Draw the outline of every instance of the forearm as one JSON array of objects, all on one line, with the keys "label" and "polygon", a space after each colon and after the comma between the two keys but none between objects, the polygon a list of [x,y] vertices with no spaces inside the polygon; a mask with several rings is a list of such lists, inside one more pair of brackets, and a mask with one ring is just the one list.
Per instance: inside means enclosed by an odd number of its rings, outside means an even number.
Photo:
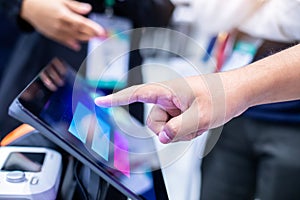
[{"label": "forearm", "polygon": [[235,103],[238,108],[243,110],[255,105],[300,99],[300,45],[296,45],[296,46],[251,64],[250,65],[240,69],[223,73],[220,74],[223,81],[224,86],[228,101],[236,101],[234,102],[226,102],[230,104]]}]

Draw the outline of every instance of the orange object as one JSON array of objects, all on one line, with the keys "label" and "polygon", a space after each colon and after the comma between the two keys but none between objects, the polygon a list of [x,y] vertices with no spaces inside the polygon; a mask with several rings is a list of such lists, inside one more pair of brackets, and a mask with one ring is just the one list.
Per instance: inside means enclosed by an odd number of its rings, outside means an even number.
[{"label": "orange object", "polygon": [[7,135],[3,138],[0,144],[0,146],[6,146],[8,145],[19,138],[20,138],[30,132],[36,129],[33,128],[33,127],[27,124],[23,124],[21,125],[12,131]]}]

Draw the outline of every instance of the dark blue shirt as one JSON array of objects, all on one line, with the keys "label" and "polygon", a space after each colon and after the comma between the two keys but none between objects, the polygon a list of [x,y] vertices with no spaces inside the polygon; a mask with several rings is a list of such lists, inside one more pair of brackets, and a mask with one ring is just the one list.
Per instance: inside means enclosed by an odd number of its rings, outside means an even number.
[{"label": "dark blue shirt", "polygon": [[19,35],[19,30],[15,24],[8,20],[4,14],[0,13],[0,59],[0,81],[2,76],[4,68],[13,50]]},{"label": "dark blue shirt", "polygon": [[244,115],[253,118],[257,119],[264,120],[281,123],[287,123],[300,124],[300,101],[289,101],[291,102],[277,103],[269,104],[257,106],[250,108],[246,111]]},{"label": "dark blue shirt", "polygon": [[[253,107],[248,109],[244,114],[245,116],[261,120],[271,121],[272,122],[279,123],[300,124],[300,101],[298,100],[296,101],[292,101],[280,103],[275,103],[262,105]],[[254,59],[256,61],[267,56],[269,56],[275,53],[290,47],[298,43],[298,42],[287,43],[283,43],[274,41],[269,41],[267,39],[259,49]]]}]

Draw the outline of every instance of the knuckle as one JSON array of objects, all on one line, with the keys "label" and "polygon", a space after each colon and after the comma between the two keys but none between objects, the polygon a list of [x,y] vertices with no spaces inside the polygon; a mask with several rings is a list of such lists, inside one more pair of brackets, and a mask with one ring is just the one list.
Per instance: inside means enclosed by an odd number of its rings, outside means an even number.
[{"label": "knuckle", "polygon": [[61,11],[57,13],[56,18],[57,23],[61,26],[64,25],[70,24],[71,18],[70,13],[64,10],[61,10]]},{"label": "knuckle", "polygon": [[57,20],[53,25],[55,33],[59,33],[60,29],[61,31],[63,27],[63,24],[61,20]]},{"label": "knuckle", "polygon": [[60,12],[58,12],[56,16],[58,21],[63,22],[61,21],[66,21],[67,16],[66,12],[62,11]]},{"label": "knuckle", "polygon": [[174,97],[175,96],[171,93],[167,93],[164,95],[164,99],[169,100],[167,101],[171,101]]}]

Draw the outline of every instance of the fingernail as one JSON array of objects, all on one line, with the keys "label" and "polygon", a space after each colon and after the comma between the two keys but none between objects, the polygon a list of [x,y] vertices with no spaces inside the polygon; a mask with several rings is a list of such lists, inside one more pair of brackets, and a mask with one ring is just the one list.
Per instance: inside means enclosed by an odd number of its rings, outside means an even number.
[{"label": "fingernail", "polygon": [[94,101],[96,105],[99,105],[97,106],[101,105],[101,97],[97,97]]},{"label": "fingernail", "polygon": [[91,8],[91,5],[87,3],[82,3],[81,5],[81,9],[88,10],[92,9]]},{"label": "fingernail", "polygon": [[94,103],[98,106],[105,107],[110,107],[110,102],[108,101],[106,96],[104,97],[98,97],[94,99]]},{"label": "fingernail", "polygon": [[159,139],[161,143],[166,144],[170,142],[171,142],[171,140],[168,135],[167,135],[165,131],[163,131],[159,133]]},{"label": "fingernail", "polygon": [[100,36],[106,36],[106,32],[105,29],[100,26],[95,28],[97,29],[97,35]]}]

